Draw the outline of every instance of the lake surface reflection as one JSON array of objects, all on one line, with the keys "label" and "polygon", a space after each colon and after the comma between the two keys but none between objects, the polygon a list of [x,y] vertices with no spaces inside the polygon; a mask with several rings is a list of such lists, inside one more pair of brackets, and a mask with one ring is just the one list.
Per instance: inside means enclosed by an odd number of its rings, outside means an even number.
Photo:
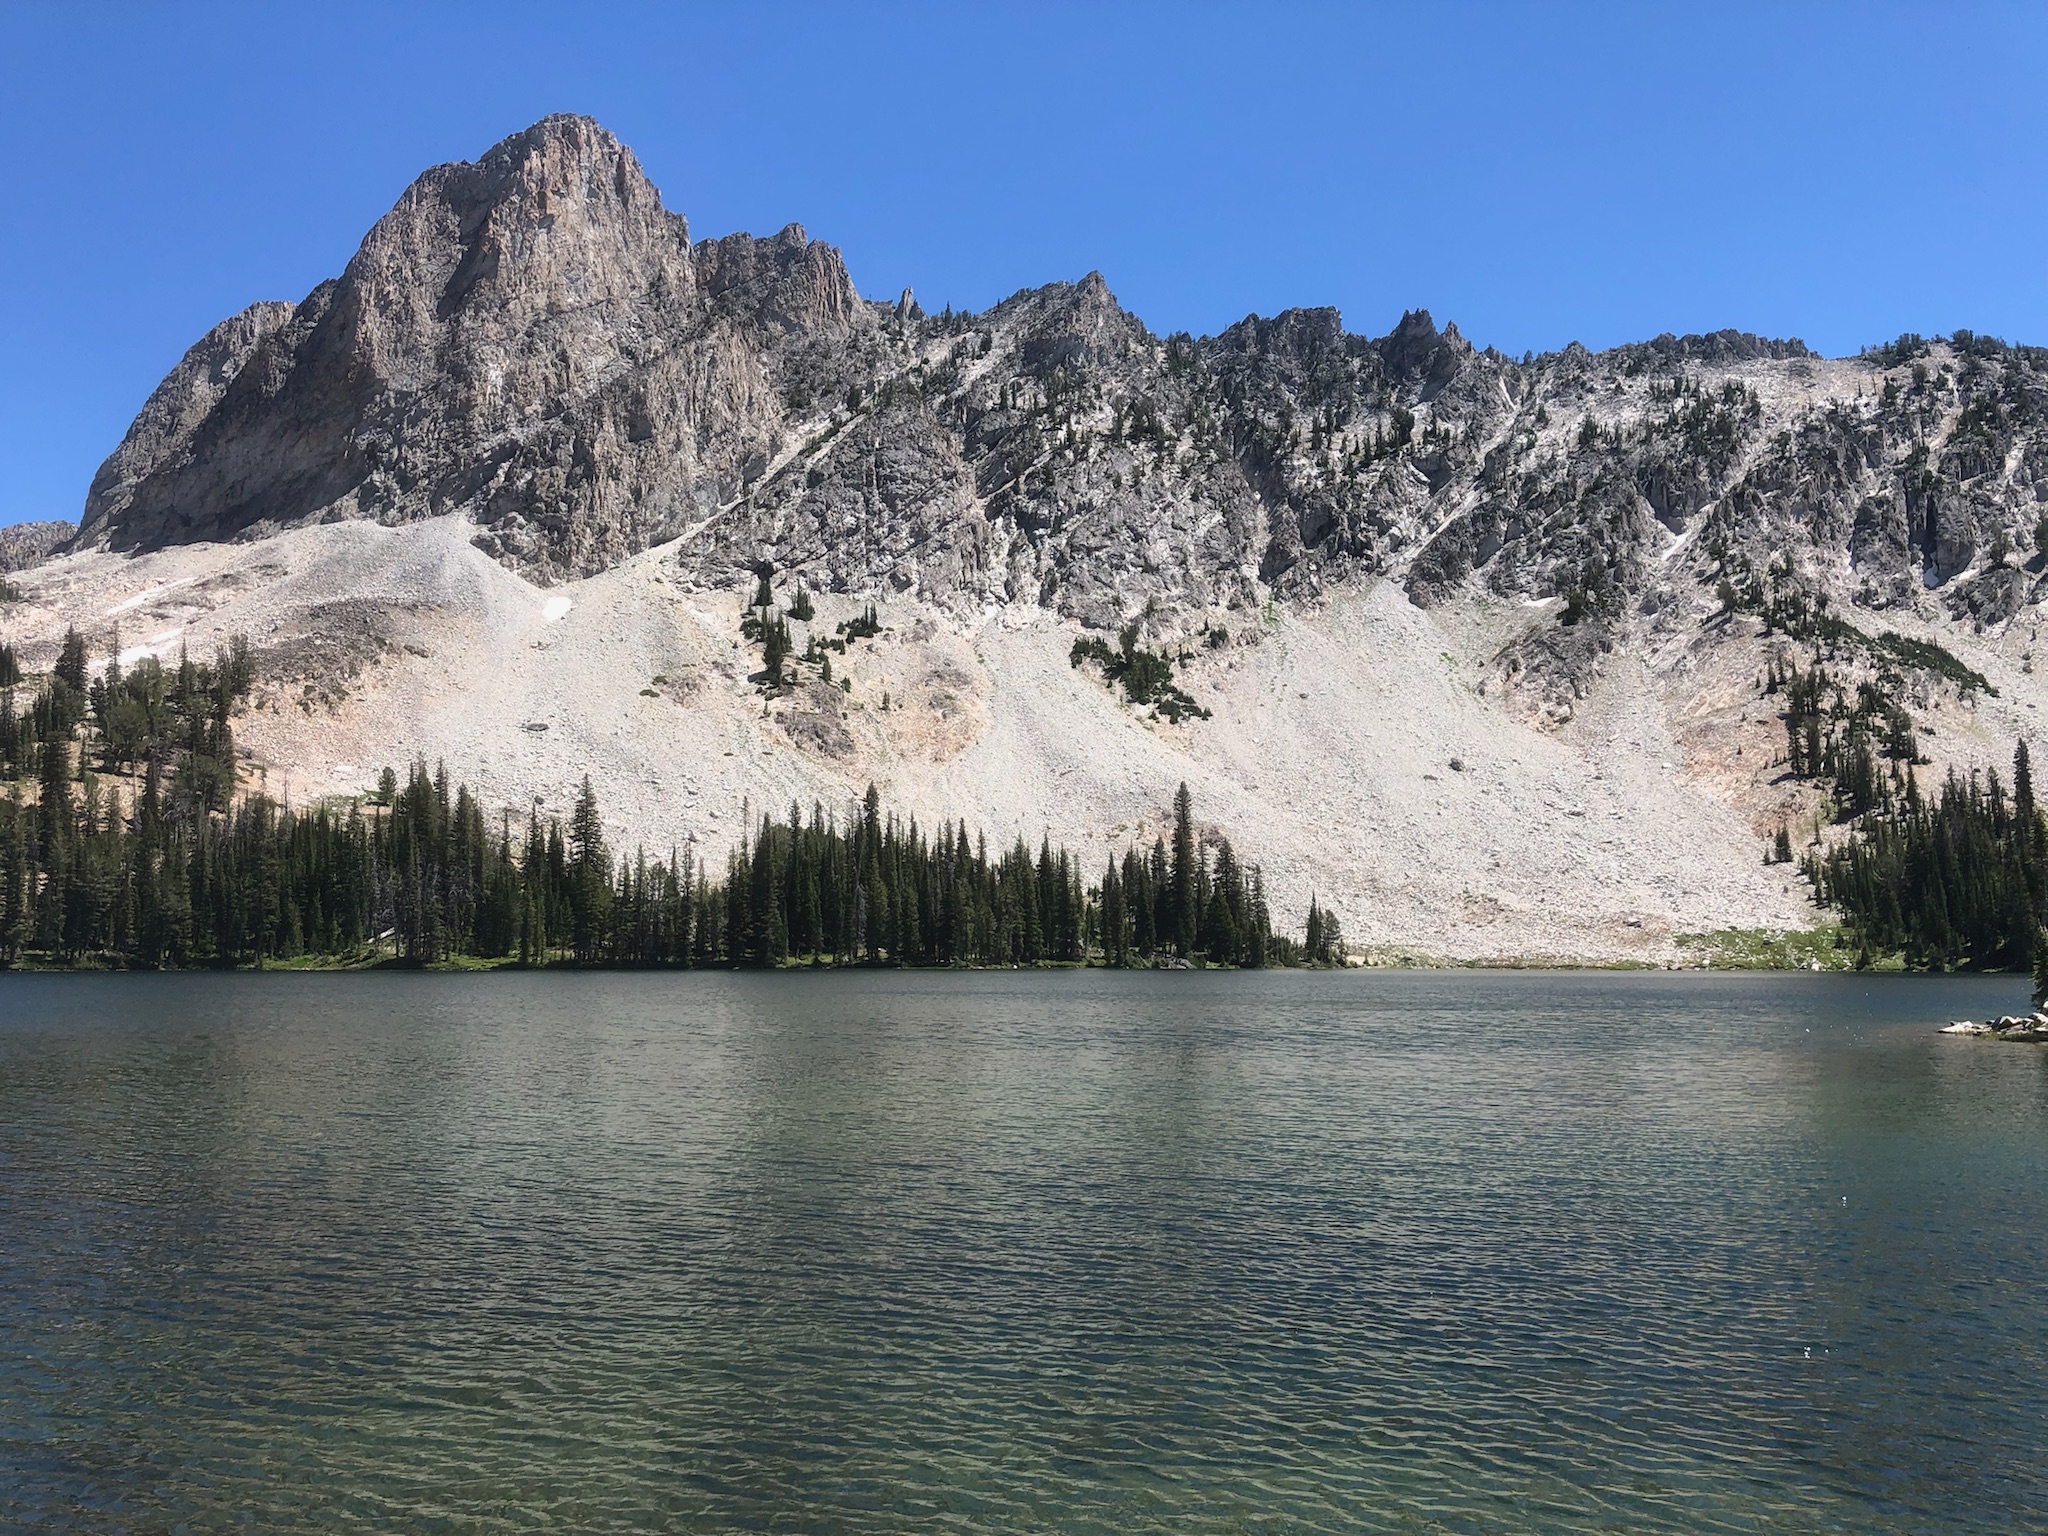
[{"label": "lake surface reflection", "polygon": [[1496,973],[0,977],[0,1524],[53,1530],[1578,1531],[2038,1530],[2048,1525],[2048,1473],[2037,1440],[2048,1398],[2048,1049],[1935,1037],[1934,1023],[2017,1008],[2020,980]]}]

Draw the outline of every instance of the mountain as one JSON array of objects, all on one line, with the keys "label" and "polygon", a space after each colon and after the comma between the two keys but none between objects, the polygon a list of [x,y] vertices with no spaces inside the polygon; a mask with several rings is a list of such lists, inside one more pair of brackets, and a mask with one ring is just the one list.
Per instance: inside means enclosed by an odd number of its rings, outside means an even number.
[{"label": "mountain", "polygon": [[[69,551],[16,579],[29,600],[0,618],[34,660],[74,621],[133,654],[248,631],[271,689],[252,769],[346,790],[384,762],[425,750],[522,805],[594,771],[634,837],[723,839],[740,799],[837,798],[872,775],[920,813],[1111,842],[1151,827],[1180,776],[1303,905],[1311,885],[1334,900],[1353,936],[1445,954],[1663,955],[1682,929],[1811,921],[1796,881],[1761,864],[1761,838],[1812,815],[1823,787],[1788,775],[1771,669],[1827,651],[1851,696],[1864,680],[1913,713],[1934,765],[1989,766],[2035,725],[2031,646],[2043,587],[2036,529],[2048,499],[2048,355],[1965,333],[1840,359],[1735,331],[1511,359],[1413,310],[1385,337],[1354,336],[1331,308],[1249,317],[1214,337],[1154,336],[1094,272],[964,315],[861,299],[838,252],[799,229],[694,241],[626,148],[589,119],[562,116],[418,178],[336,277],[297,303],[257,303],[204,336],[156,390],[93,482]],[[833,658],[851,693],[820,681],[763,695],[739,623],[758,571],[818,596],[821,636],[876,603],[886,633]],[[1211,718],[1158,719],[1067,659],[1075,639],[1127,630]]]},{"label": "mountain", "polygon": [[71,541],[77,531],[76,526],[66,522],[50,520],[26,522],[0,528],[0,574],[23,569],[41,562]]}]

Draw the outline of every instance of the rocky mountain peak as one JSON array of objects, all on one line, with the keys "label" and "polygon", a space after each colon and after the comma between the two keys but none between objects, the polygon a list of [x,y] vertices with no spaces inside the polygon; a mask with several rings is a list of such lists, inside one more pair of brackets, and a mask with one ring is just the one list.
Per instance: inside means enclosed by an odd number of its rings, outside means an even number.
[{"label": "rocky mountain peak", "polygon": [[1292,308],[1270,318],[1251,315],[1229,327],[1216,338],[1219,345],[1251,355],[1282,354],[1308,361],[1332,348],[1342,348],[1346,336],[1339,311],[1335,307]]},{"label": "rocky mountain peak", "polygon": [[860,324],[862,304],[838,249],[808,237],[802,225],[792,222],[772,237],[758,239],[742,232],[698,243],[694,253],[702,290],[727,313],[782,336],[837,336]]},{"label": "rocky mountain peak", "polygon": [[1030,301],[1017,307],[1020,318],[1025,317],[1021,359],[1027,368],[1042,375],[1056,367],[1079,369],[1106,364],[1109,360],[1125,358],[1152,340],[1145,326],[1118,303],[1100,272],[1091,272],[1075,283],[1055,283],[1018,298]]},{"label": "rocky mountain peak", "polygon": [[1104,276],[1099,270],[1091,269],[1075,286],[1075,297],[1085,305],[1096,307],[1119,308]]},{"label": "rocky mountain peak", "polygon": [[442,328],[473,323],[500,333],[556,332],[580,313],[607,329],[621,306],[638,307],[651,297],[685,301],[695,288],[686,221],[668,214],[631,152],[587,117],[555,116],[501,142],[476,162],[437,167],[420,176],[369,234],[341,277],[341,302],[369,322],[380,344],[401,349],[395,356],[367,356],[360,360],[398,375],[430,359],[405,356],[409,346],[437,354],[447,341]]},{"label": "rocky mountain peak", "polygon": [[594,120],[580,115],[556,114],[498,142],[474,163],[461,162],[427,171],[415,187],[448,178],[464,186],[468,199],[479,205],[506,206],[532,222],[559,219],[585,207],[600,217],[661,201],[632,152]]},{"label": "rocky mountain peak", "polygon": [[[750,354],[717,346],[719,323],[791,313],[795,323],[844,323],[854,300],[836,253],[813,250],[799,231],[747,246],[746,277],[719,286],[745,290],[743,313],[714,314],[719,293],[700,284],[685,220],[668,213],[632,153],[590,118],[556,115],[498,143],[476,161],[437,166],[420,175],[369,233],[342,273],[296,306],[263,306],[217,328],[174,370],[94,483],[79,541],[129,547],[255,534],[304,522],[360,517],[393,522],[463,510],[479,522],[487,548],[545,578],[597,568],[672,530],[693,506],[715,501],[766,432],[761,405],[741,406],[745,432],[698,448],[703,414],[772,395]],[[622,475],[606,443],[644,465]]]},{"label": "rocky mountain peak", "polygon": [[1397,373],[1418,373],[1426,370],[1438,353],[1442,339],[1427,308],[1404,312],[1394,329],[1381,341],[1379,350],[1390,371]]},{"label": "rocky mountain peak", "polygon": [[764,561],[815,590],[872,597],[913,590],[937,603],[1035,602],[1105,628],[1140,620],[1162,632],[1276,601],[1317,602],[1339,582],[1388,575],[1426,605],[1476,586],[1526,605],[1569,600],[1571,665],[1591,665],[1612,633],[1671,610],[1682,573],[1756,592],[1832,584],[1841,600],[2006,622],[2031,590],[2015,563],[2048,503],[2048,375],[2044,354],[1963,333],[1944,344],[1906,337],[1879,356],[1830,363],[1797,343],[1730,330],[1510,361],[1413,308],[1379,339],[1349,332],[1333,307],[1249,317],[1216,336],[1155,338],[1097,273],[1019,293],[977,315],[861,298],[838,251],[798,226],[694,242],[625,147],[588,118],[556,117],[414,181],[338,276],[296,304],[255,305],[204,336],[162,383],[92,485],[79,541],[125,548],[239,537],[322,520],[464,518],[478,547],[537,583],[590,575],[656,543],[683,585],[731,587]]}]

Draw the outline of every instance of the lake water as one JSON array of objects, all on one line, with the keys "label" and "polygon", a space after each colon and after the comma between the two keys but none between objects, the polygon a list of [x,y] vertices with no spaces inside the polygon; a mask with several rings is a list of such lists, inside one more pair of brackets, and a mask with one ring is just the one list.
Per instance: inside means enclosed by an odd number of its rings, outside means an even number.
[{"label": "lake water", "polygon": [[684,1531],[2032,1531],[2048,1527],[2048,1049],[1935,1037],[1933,1024],[2018,1007],[2020,980],[1463,973],[1135,974],[0,977],[0,1525],[43,1530]]}]

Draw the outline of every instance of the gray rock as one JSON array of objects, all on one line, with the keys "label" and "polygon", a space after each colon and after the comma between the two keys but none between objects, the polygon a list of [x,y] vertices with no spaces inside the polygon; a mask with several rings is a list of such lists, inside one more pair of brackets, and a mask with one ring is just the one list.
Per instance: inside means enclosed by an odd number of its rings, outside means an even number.
[{"label": "gray rock", "polygon": [[894,303],[862,300],[836,251],[799,228],[693,242],[626,149],[588,118],[553,117],[465,163],[428,170],[372,230],[343,273],[296,304],[255,305],[203,337],[158,388],[91,486],[76,542],[127,549],[263,533],[329,519],[471,518],[479,547],[540,583],[596,572],[657,543],[684,586],[729,587],[762,561],[817,588],[871,598],[913,591],[940,603],[1035,602],[1107,631],[1137,621],[1149,637],[1192,635],[1218,611],[1317,601],[1342,584],[1391,575],[1423,606],[1475,587],[1507,601],[1569,600],[1502,659],[1562,713],[1630,630],[1674,624],[1720,582],[1994,625],[2011,622],[2035,597],[2013,573],[1958,582],[1998,540],[2025,551],[2048,493],[2048,358],[1974,337],[1829,364],[1800,344],[1727,331],[1511,360],[1415,309],[1380,339],[1349,333],[1334,308],[1249,317],[1212,338],[1158,337],[1119,305],[1100,273],[1015,294],[981,315],[927,316],[907,289]]},{"label": "gray rock", "polygon": [[498,145],[479,162],[438,167],[421,176],[370,233],[344,272],[296,306],[259,305],[209,334],[159,388],[89,494],[79,541],[128,548],[257,534],[302,523],[356,517],[395,522],[461,511],[477,519],[483,547],[543,580],[598,570],[674,532],[733,492],[743,463],[766,449],[783,412],[761,362],[759,336],[832,334],[862,320],[837,254],[811,245],[794,227],[769,242],[733,237],[695,259],[684,220],[666,212],[632,155],[587,118],[556,117]]},{"label": "gray rock", "polygon": [[0,576],[26,570],[47,560],[77,535],[77,525],[59,520],[27,522],[0,527]]}]

